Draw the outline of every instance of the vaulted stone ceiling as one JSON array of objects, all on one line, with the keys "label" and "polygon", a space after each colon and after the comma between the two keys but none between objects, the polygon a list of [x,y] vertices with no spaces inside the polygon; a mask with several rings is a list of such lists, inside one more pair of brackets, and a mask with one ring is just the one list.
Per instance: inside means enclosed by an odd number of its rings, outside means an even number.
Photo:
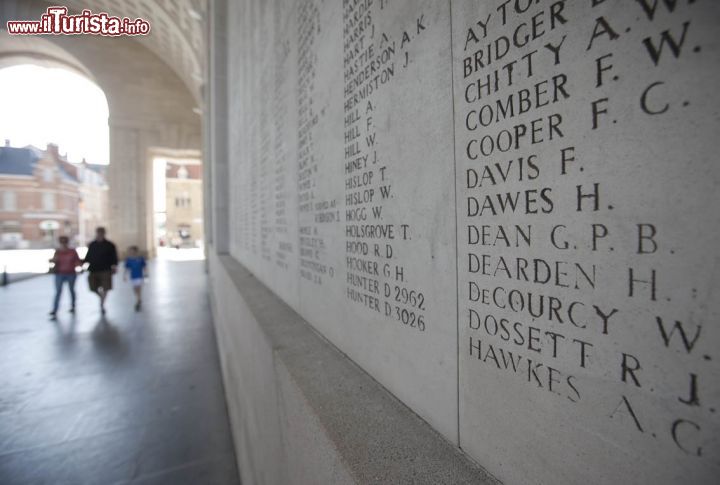
[{"label": "vaulted stone ceiling", "polygon": [[134,37],[157,55],[173,69],[189,88],[199,103],[202,98],[202,91],[205,56],[205,23],[207,7],[206,0],[68,0],[52,3],[65,5],[71,10],[79,11],[89,8],[93,13],[106,12],[112,15],[134,19],[140,17],[150,22],[151,30],[150,35]]}]

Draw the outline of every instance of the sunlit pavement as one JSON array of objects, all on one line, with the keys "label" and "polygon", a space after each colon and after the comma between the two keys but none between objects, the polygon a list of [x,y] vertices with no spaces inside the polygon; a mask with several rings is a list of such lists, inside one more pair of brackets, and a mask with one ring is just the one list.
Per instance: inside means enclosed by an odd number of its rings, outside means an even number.
[{"label": "sunlit pavement", "polygon": [[158,247],[157,250],[158,258],[171,261],[184,261],[201,260],[205,258],[203,248],[182,248],[178,249],[166,247]]},{"label": "sunlit pavement", "polygon": [[[10,274],[44,274],[48,272],[50,264],[49,259],[54,255],[54,249],[43,249],[21,250],[0,250],[0,272],[6,272]],[[86,252],[86,248],[78,248],[78,252],[82,258]]]},{"label": "sunlit pavement", "polygon": [[[47,319],[53,296],[52,276],[45,275],[0,288],[0,484],[233,484],[238,482],[213,329],[209,312],[202,260],[172,261],[167,254],[151,264],[143,311],[134,313],[131,287],[116,274],[105,320],[100,315],[97,297],[88,291],[86,274],[77,278],[78,304],[76,317],[68,313],[69,294],[64,294],[57,323]],[[175,256],[191,259],[189,254],[177,252]]]},{"label": "sunlit pavement", "polygon": [[[0,278],[5,272],[9,283],[21,281],[33,276],[47,274],[50,268],[49,259],[54,255],[54,249],[40,249],[24,250],[0,250]],[[204,252],[202,248],[182,248],[178,249],[165,247],[161,247],[156,250],[160,259],[172,261],[194,261],[204,259]],[[84,257],[87,250],[86,246],[77,248],[80,257]]]}]

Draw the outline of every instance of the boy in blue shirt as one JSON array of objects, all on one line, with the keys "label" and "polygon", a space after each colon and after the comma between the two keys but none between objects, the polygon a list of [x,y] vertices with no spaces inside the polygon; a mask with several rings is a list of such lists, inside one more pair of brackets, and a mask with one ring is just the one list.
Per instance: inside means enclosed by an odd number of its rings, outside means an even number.
[{"label": "boy in blue shirt", "polygon": [[136,296],[136,300],[135,311],[139,311],[141,308],[142,289],[144,278],[148,276],[145,258],[139,254],[138,246],[131,246],[128,252],[128,256],[125,261],[125,269],[123,278],[126,282],[129,273],[131,282]]}]

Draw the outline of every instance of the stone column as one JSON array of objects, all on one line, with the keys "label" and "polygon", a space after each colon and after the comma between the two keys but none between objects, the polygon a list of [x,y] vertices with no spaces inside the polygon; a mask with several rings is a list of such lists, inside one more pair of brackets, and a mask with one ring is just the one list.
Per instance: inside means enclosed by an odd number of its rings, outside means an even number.
[{"label": "stone column", "polygon": [[210,197],[212,218],[211,222],[213,234],[213,245],[217,253],[229,253],[229,215],[228,129],[227,122],[228,116],[227,107],[228,103],[227,90],[227,40],[226,36],[227,22],[227,6],[224,0],[211,3],[210,22],[210,53],[209,57],[210,73],[209,93],[210,157],[212,166],[211,171],[211,193]]},{"label": "stone column", "polygon": [[109,202],[108,238],[115,242],[122,255],[130,245],[137,245],[141,251],[152,250],[151,233],[148,229],[152,215],[152,167],[148,160],[148,136],[143,128],[130,125],[114,125],[111,121],[110,130],[110,164],[108,168]]}]

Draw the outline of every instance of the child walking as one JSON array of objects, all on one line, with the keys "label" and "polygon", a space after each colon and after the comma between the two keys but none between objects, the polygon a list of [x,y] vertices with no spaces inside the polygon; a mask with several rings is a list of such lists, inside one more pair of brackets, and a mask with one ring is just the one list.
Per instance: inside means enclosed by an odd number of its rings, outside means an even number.
[{"label": "child walking", "polygon": [[132,286],[136,296],[136,300],[135,311],[140,311],[142,304],[142,289],[144,278],[148,276],[147,265],[144,257],[139,254],[138,246],[131,246],[128,251],[128,255],[125,261],[124,281],[127,281],[128,273],[129,273]]}]

